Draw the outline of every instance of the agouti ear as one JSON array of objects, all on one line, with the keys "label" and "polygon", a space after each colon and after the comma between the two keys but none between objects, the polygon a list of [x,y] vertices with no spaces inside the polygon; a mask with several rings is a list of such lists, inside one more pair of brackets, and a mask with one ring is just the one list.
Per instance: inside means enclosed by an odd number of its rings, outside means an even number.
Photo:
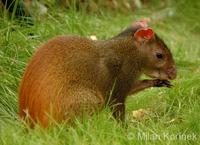
[{"label": "agouti ear", "polygon": [[134,36],[136,40],[142,42],[140,41],[148,40],[152,39],[154,35],[154,33],[152,29],[150,28],[141,28],[137,30],[134,34]]},{"label": "agouti ear", "polygon": [[142,20],[138,20],[132,23],[132,27],[141,26],[139,27],[147,28],[148,26],[148,22],[151,20],[147,19],[140,19]]}]

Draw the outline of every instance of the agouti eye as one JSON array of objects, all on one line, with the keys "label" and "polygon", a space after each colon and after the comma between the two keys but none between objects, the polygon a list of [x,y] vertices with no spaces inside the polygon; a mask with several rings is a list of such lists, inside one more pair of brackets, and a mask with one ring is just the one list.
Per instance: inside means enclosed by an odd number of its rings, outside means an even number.
[{"label": "agouti eye", "polygon": [[162,59],[163,57],[164,56],[160,53],[157,53],[156,56],[158,59]]}]

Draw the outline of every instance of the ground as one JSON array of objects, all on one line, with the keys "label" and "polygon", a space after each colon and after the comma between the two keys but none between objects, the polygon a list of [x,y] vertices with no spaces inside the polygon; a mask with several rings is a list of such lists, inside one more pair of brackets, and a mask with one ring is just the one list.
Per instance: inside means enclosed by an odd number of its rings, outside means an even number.
[{"label": "ground", "polygon": [[[164,8],[147,8],[131,13],[126,14],[122,13],[105,12],[98,14],[87,14],[70,10],[58,10],[53,9],[45,16],[35,21],[33,26],[21,24],[14,19],[8,19],[2,12],[0,19],[0,145],[43,145],[78,144],[76,145],[93,144],[97,145],[106,144],[169,144],[199,144],[200,140],[199,134],[200,132],[200,112],[200,41],[200,2],[197,0],[189,1],[184,0],[180,2],[169,1],[168,5]],[[133,96],[129,96],[126,102],[126,116],[127,128],[123,128],[112,119],[110,112],[106,109],[99,114],[90,118],[86,118],[82,123],[78,121],[76,127],[69,127],[65,124],[60,125],[46,129],[43,129],[38,126],[34,129],[27,129],[18,118],[18,89],[20,80],[26,65],[35,50],[40,44],[57,35],[70,34],[88,37],[93,34],[99,39],[108,39],[120,32],[124,28],[129,25],[135,20],[143,17],[151,18],[151,25],[156,33],[164,40],[171,50],[175,59],[177,65],[178,73],[177,79],[173,81],[174,87],[170,89],[168,88],[156,88],[148,89]],[[133,118],[132,111],[139,109],[149,110],[143,119],[137,120]]]}]

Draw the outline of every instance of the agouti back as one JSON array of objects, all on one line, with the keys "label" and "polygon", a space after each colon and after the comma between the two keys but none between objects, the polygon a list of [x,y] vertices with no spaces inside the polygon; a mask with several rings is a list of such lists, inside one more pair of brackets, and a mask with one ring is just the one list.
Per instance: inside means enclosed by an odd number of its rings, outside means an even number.
[{"label": "agouti back", "polygon": [[[170,51],[164,43],[153,31],[144,21],[137,21],[130,27],[112,39],[103,41],[96,41],[81,37],[75,36],[59,36],[42,45],[36,52],[29,63],[23,77],[20,88],[19,111],[20,117],[29,122],[31,127],[33,127],[35,123],[40,123],[43,127],[47,127],[51,121],[55,121],[59,123],[63,121],[69,122],[73,122],[75,117],[80,117],[84,114],[91,115],[102,108],[105,104],[109,104],[115,118],[122,121],[124,120],[125,108],[125,102],[126,96],[150,87],[170,86],[170,84],[167,80],[175,79],[176,75],[176,71],[175,64]],[[139,76],[144,73],[153,78],[158,78],[155,80],[147,80],[139,81]],[[115,86],[109,99],[108,98],[113,85]]]}]

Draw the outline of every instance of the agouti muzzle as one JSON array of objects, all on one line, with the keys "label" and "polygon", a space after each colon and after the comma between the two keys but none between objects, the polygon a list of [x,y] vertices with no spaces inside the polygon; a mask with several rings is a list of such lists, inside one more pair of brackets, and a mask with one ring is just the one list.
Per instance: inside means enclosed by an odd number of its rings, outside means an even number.
[{"label": "agouti muzzle", "polygon": [[[125,117],[125,103],[126,97],[146,88],[153,87],[170,87],[171,85],[168,80],[172,80],[176,78],[176,67],[170,51],[163,41],[159,38],[147,24],[146,20],[141,20],[135,22],[123,32],[109,40],[96,41],[81,37],[75,36],[59,36],[42,45],[36,52],[29,63],[24,74],[21,84],[19,97],[19,113],[21,118],[29,122],[31,127],[34,127],[34,123],[40,123],[43,127],[47,127],[52,120],[58,122],[66,121],[70,123],[77,117],[81,117],[84,114],[91,115],[101,109],[106,103],[110,107],[114,117],[119,121],[123,121]],[[140,75],[144,73],[152,78],[157,78],[152,80],[139,80]],[[109,95],[111,91],[111,89],[113,94]]]}]

